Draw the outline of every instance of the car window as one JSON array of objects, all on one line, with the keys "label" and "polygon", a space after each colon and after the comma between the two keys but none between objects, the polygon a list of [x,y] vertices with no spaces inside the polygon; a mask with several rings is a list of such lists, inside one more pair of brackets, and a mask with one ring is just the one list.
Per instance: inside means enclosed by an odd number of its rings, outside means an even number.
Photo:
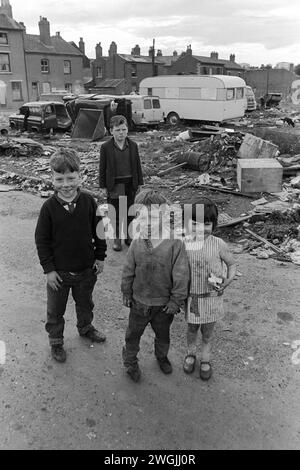
[{"label": "car window", "polygon": [[144,102],[144,109],[152,109],[152,107],[151,100],[149,99],[145,99]]},{"label": "car window", "polygon": [[45,108],[45,113],[46,115],[53,114],[53,112],[54,112],[52,107],[51,105],[47,105]]},{"label": "car window", "polygon": [[157,99],[153,99],[153,108],[155,109],[159,109],[160,107],[160,101]]}]

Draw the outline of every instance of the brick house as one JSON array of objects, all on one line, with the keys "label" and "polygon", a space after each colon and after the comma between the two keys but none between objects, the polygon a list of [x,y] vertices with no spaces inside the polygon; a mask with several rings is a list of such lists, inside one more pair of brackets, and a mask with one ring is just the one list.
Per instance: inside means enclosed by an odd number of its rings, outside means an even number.
[{"label": "brick house", "polygon": [[24,28],[22,24],[15,21],[12,16],[12,9],[8,0],[1,0],[0,15],[0,109],[17,109],[23,102],[28,100],[28,96],[25,59],[24,52]]},{"label": "brick house", "polygon": [[217,75],[231,75],[243,77],[244,71],[242,67],[235,62],[235,55],[231,53],[229,60],[223,59],[218,59],[218,52],[211,52],[210,57],[193,55],[190,44],[187,48],[186,52],[182,53],[174,63],[169,68],[168,74],[172,75],[186,73],[184,74]]},{"label": "brick house", "polygon": [[66,90],[69,92],[79,93],[83,93],[83,55],[80,50],[62,38],[58,31],[55,36],[50,36],[50,25],[48,19],[40,16],[39,27],[40,35],[25,34],[25,53],[29,93],[29,100],[37,100],[41,93],[48,93],[49,91]]},{"label": "brick house", "polygon": [[163,75],[168,73],[168,69],[171,65],[173,61],[177,60],[177,55],[169,56],[163,56],[161,50],[158,50],[156,55],[153,61],[153,49],[150,47],[148,56],[141,55],[139,46],[137,45],[132,49],[131,54],[119,54],[117,51],[117,46],[115,42],[112,42],[109,49],[108,56],[103,57],[101,43],[96,44],[96,58],[92,64],[92,73],[93,77],[92,84],[88,91],[97,91],[110,89],[109,93],[122,94],[127,94],[138,90],[140,81],[144,78],[154,75]]}]

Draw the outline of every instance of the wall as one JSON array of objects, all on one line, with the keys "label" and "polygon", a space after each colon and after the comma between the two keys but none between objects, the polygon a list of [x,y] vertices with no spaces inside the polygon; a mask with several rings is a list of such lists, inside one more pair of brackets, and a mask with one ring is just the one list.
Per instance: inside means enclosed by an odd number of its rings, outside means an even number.
[{"label": "wall", "polygon": [[[84,92],[83,83],[83,70],[82,57],[80,56],[56,55],[52,54],[26,53],[26,59],[28,74],[28,83],[30,100],[37,99],[32,88],[32,82],[39,82],[40,94],[42,91],[42,83],[46,82],[50,83],[52,92],[54,88],[60,90],[65,89],[65,84],[70,83],[72,84],[72,92],[76,93],[80,93]],[[50,72],[46,73],[41,73],[41,59],[48,59]],[[71,74],[64,74],[64,60],[69,60],[71,63]]]},{"label": "wall", "polygon": [[258,99],[268,91],[271,92],[279,92],[283,94],[283,97],[285,97],[291,93],[291,85],[293,81],[299,79],[299,76],[289,71],[282,69],[257,69],[251,70],[252,69],[245,71],[245,80],[247,85],[251,86],[255,94],[256,99]]},{"label": "wall", "polygon": [[[23,34],[22,30],[9,30],[1,29],[1,31],[6,33],[8,38],[8,45],[0,44],[0,52],[9,54],[10,58],[10,66],[11,72],[0,72],[0,109],[11,109],[16,110],[26,101],[28,101],[24,53],[23,40]],[[21,81],[22,99],[20,100],[14,100],[12,92],[12,81]]]}]

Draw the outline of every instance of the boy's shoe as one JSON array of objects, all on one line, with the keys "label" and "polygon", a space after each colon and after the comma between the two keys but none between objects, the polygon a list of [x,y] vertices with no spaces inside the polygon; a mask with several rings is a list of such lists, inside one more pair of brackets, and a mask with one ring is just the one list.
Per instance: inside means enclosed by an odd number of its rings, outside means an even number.
[{"label": "boy's shoe", "polygon": [[88,338],[92,341],[94,342],[101,343],[106,341],[106,336],[102,333],[95,329],[90,329],[84,336]]},{"label": "boy's shoe", "polygon": [[[205,381],[209,380],[212,374],[212,370],[210,362],[206,361],[201,361],[200,366],[200,378]],[[209,365],[209,369],[207,370],[203,370],[202,365],[204,365],[202,364]]]},{"label": "boy's shoe", "polygon": [[63,345],[59,345],[61,344],[57,345],[52,345],[51,348],[51,354],[54,359],[58,362],[60,362],[62,363],[66,361],[66,352],[63,347]]},{"label": "boy's shoe", "polygon": [[162,359],[157,359],[159,364],[160,369],[161,369],[164,374],[168,374],[172,373],[172,366],[168,358],[169,357],[166,357]]},{"label": "boy's shoe", "polygon": [[113,250],[116,251],[121,251],[122,249],[121,240],[119,239],[114,239]]},{"label": "boy's shoe", "polygon": [[133,365],[126,368],[126,372],[131,379],[136,383],[140,381],[141,375],[141,371],[138,365],[138,364],[134,365]]}]

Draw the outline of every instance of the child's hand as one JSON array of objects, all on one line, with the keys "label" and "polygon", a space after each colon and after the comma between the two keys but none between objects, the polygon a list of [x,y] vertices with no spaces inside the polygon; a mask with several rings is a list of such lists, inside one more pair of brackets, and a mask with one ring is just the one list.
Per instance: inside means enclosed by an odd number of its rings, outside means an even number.
[{"label": "child's hand", "polygon": [[167,304],[163,309],[163,310],[166,314],[175,315],[177,312],[178,314],[179,309],[177,305],[173,304]]},{"label": "child's hand", "polygon": [[59,275],[56,271],[51,271],[53,272],[47,273],[47,283],[52,289],[56,291],[60,288],[62,281],[61,277]]},{"label": "child's hand", "polygon": [[226,289],[225,288],[229,286],[232,281],[233,280],[227,279],[225,279],[218,289],[217,288],[218,292],[222,292]]},{"label": "child's hand", "polygon": [[126,307],[130,308],[132,305],[132,299],[129,297],[125,295],[123,295],[123,305]]},{"label": "child's hand", "polygon": [[104,261],[99,260],[95,260],[93,267],[93,269],[96,275],[97,275],[103,272],[104,265]]}]

